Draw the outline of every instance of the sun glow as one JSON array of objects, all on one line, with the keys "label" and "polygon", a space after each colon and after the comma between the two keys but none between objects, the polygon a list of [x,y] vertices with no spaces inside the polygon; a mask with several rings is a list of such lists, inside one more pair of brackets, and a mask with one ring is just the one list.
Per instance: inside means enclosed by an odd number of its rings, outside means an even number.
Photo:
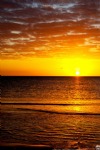
[{"label": "sun glow", "polygon": [[80,75],[80,71],[76,71],[76,76],[79,76]]},{"label": "sun glow", "polygon": [[46,76],[44,75],[51,76],[77,76],[75,77],[84,76],[89,76],[94,75],[94,76],[98,74],[99,75],[100,75],[98,71],[99,69],[100,64],[100,60],[96,61],[98,60],[78,58],[71,59],[70,57],[69,59],[63,58],[33,58],[25,58],[21,59],[14,59],[0,60],[0,73],[3,75],[16,75],[37,76]]}]

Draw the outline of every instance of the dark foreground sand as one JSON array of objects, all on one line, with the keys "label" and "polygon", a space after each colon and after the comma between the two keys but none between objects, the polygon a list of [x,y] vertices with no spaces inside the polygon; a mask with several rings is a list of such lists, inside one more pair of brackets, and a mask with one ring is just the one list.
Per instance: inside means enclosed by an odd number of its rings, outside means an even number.
[{"label": "dark foreground sand", "polygon": [[[79,145],[75,144],[72,146],[65,148],[61,149],[57,148],[59,149],[56,148],[56,149],[51,146],[47,145],[35,145],[23,144],[9,143],[0,143],[0,150],[100,150],[100,146],[99,144],[99,148],[93,147],[95,148],[91,148],[83,146],[81,143],[79,143],[77,144]],[[82,147],[79,146],[80,144],[81,146]]]},{"label": "dark foreground sand", "polygon": [[11,144],[0,143],[0,150],[53,150],[53,148],[47,145],[31,145],[21,144],[17,144],[9,143]]}]

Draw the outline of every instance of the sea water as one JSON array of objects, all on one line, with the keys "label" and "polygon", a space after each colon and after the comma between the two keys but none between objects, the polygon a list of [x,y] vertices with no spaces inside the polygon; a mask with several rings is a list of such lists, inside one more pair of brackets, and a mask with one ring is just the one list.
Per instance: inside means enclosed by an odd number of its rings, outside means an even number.
[{"label": "sea water", "polygon": [[96,145],[100,145],[100,77],[1,77],[1,134],[0,141],[6,143],[12,143],[35,144],[40,144],[49,145],[55,148],[62,148],[60,149],[69,148],[67,149],[84,148],[95,149]]}]

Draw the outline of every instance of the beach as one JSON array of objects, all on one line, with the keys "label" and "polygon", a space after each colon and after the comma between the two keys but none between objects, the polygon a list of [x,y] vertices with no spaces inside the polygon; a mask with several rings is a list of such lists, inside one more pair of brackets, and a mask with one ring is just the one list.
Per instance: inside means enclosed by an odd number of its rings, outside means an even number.
[{"label": "beach", "polygon": [[39,78],[29,77],[2,77],[2,90],[1,113],[1,126],[0,149],[8,149],[8,147],[12,149],[19,149],[23,147],[25,149],[59,149],[74,150],[78,149],[87,150],[94,150],[98,144],[100,145],[100,89],[100,78],[82,78],[78,79],[74,78],[53,78],[43,77]]}]

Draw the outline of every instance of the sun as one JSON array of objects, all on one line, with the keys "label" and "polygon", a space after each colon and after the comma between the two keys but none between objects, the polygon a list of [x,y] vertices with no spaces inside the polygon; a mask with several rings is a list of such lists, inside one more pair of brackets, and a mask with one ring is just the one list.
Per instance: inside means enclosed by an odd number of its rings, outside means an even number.
[{"label": "sun", "polygon": [[80,71],[78,69],[76,72],[76,76],[80,76]]}]

